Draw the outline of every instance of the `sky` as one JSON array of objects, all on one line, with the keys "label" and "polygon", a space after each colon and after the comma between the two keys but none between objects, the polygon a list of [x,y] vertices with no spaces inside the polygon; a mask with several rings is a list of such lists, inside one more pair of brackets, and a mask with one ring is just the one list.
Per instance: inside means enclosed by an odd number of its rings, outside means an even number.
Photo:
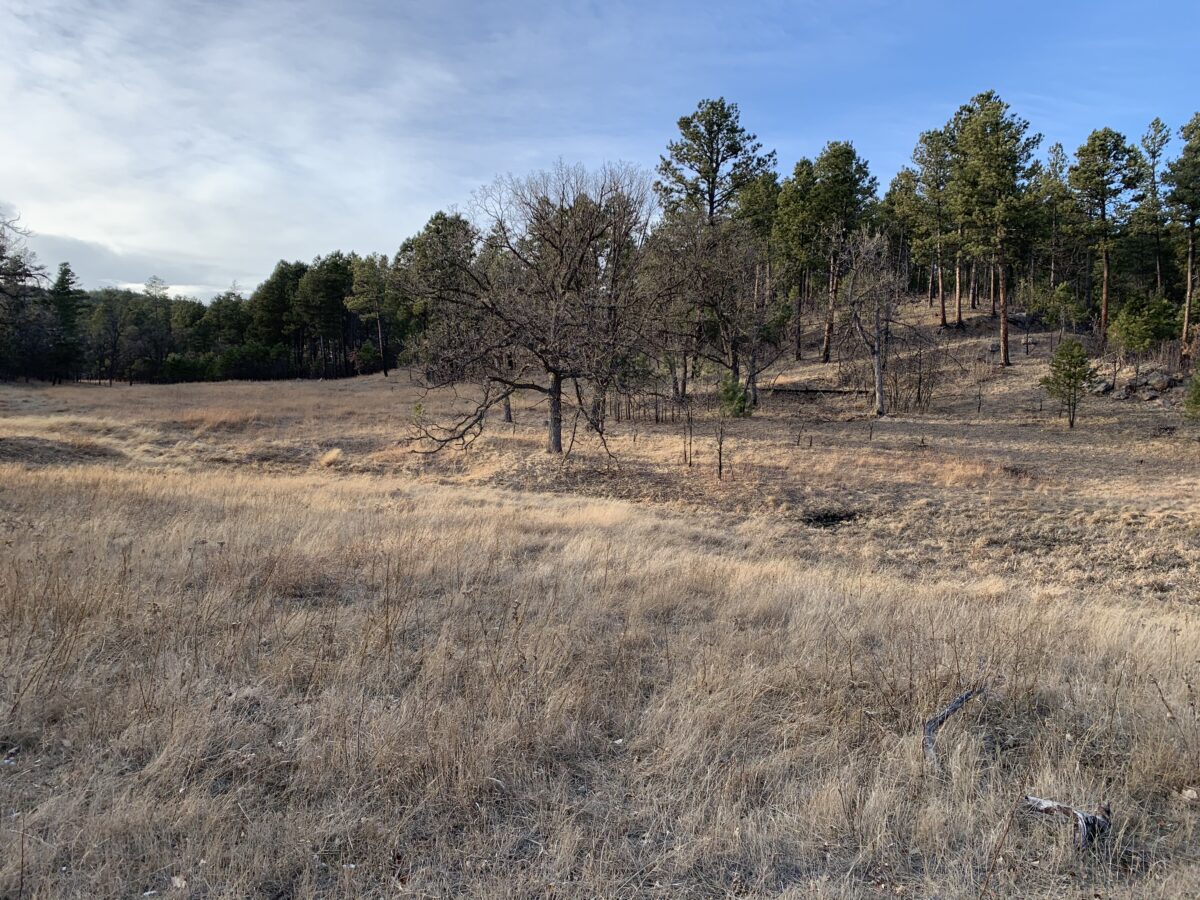
[{"label": "sky", "polygon": [[333,250],[392,253],[438,209],[470,210],[472,192],[502,173],[524,174],[556,162],[627,161],[652,169],[683,116],[703,98],[722,96],[740,106],[742,123],[777,154],[782,175],[831,140],[851,140],[884,186],[908,159],[919,132],[942,125],[965,100],[993,88],[1039,133],[1073,151],[1093,128],[1110,126],[1137,138],[1156,115],[1175,130],[1200,108],[1194,59],[1200,40],[1200,8],[1194,0],[992,2],[913,0],[801,0],[739,4],[718,0],[684,3],[409,0],[0,0],[0,206],[20,214],[32,248],[48,267],[69,260],[86,287],[138,285],[157,274],[177,292],[205,299],[235,284],[248,293],[282,259],[308,259]]}]

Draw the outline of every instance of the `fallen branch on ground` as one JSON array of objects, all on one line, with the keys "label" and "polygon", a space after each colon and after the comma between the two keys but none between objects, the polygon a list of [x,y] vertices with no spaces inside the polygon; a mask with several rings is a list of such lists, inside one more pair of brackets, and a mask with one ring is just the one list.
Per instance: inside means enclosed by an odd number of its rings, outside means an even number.
[{"label": "fallen branch on ground", "polygon": [[935,738],[937,733],[947,720],[956,713],[975,696],[983,691],[983,686],[976,686],[958,696],[944,709],[925,723],[923,734],[923,745],[926,758],[934,768],[939,768],[940,764],[936,752]]},{"label": "fallen branch on ground", "polygon": [[765,386],[764,390],[774,393],[795,394],[862,395],[870,395],[873,391],[866,389],[842,388],[807,386]]},{"label": "fallen branch on ground", "polygon": [[1073,819],[1076,823],[1075,844],[1079,850],[1087,849],[1095,840],[1108,833],[1111,827],[1111,808],[1105,804],[1100,805],[1096,813],[1089,813],[1065,804],[1032,796],[1025,796],[1025,804],[1034,811],[1049,814],[1060,814]]}]

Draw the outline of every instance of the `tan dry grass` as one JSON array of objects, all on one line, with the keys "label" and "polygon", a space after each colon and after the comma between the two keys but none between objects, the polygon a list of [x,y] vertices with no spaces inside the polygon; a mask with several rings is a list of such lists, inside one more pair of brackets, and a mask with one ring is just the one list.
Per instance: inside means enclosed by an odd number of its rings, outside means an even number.
[{"label": "tan dry grass", "polygon": [[[1157,435],[1171,412],[1096,401],[1114,421],[1067,434],[1051,419],[1028,421],[1035,367],[1006,373],[983,417],[964,423],[952,397],[930,415],[867,425],[844,407],[769,404],[756,419],[733,426],[733,480],[716,483],[699,428],[697,466],[679,466],[677,426],[614,422],[615,464],[585,442],[564,467],[541,456],[539,409],[518,404],[518,427],[490,434],[469,453],[417,459],[398,443],[417,396],[401,382],[7,390],[0,397],[0,738],[7,761],[0,770],[0,896],[356,896],[977,896],[987,875],[997,896],[1184,896],[1200,892],[1199,804],[1187,798],[1200,778],[1197,468],[1190,434]],[[1075,853],[1065,823],[1010,812],[1023,792],[1115,808],[1113,855]],[[938,737],[946,774],[931,773],[920,755],[920,722],[983,673],[992,686]],[[862,514],[833,530],[805,524],[828,508]],[[312,466],[333,445],[348,451],[336,468]],[[1124,850],[1145,852],[1145,871],[1121,865]],[[453,400],[422,398],[434,415]]]}]

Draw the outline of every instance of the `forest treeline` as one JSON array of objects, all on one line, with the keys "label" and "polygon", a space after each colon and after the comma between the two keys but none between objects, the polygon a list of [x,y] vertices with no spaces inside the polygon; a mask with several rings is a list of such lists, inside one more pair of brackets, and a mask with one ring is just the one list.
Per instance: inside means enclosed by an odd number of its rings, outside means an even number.
[{"label": "forest treeline", "polygon": [[945,329],[960,328],[969,309],[994,315],[999,365],[1009,364],[1009,325],[1015,315],[1091,334],[1091,352],[1135,356],[1172,341],[1187,366],[1194,337],[1195,231],[1200,212],[1200,113],[1180,128],[1174,154],[1171,129],[1157,118],[1135,139],[1101,127],[1073,152],[1043,142],[995,93],[986,91],[963,105],[945,124],[919,135],[910,161],[883,191],[850,141],[835,141],[781,175],[775,155],[742,125],[737,104],[708,99],[683,118],[654,175],[625,165],[591,171],[564,164],[524,178],[503,177],[477,194],[469,217],[441,211],[392,255],[333,252],[307,263],[283,261],[248,297],[233,289],[206,303],[170,294],[157,278],[140,290],[82,290],[68,263],[49,273],[25,250],[15,220],[0,227],[0,375],[11,378],[177,381],[234,378],[339,377],[418,361],[430,382],[479,380],[486,396],[476,415],[437,431],[444,439],[461,440],[515,389],[545,393],[555,422],[565,401],[600,431],[609,392],[649,385],[674,399],[685,398],[698,371],[717,374],[733,408],[754,406],[759,373],[782,355],[811,351],[824,361],[855,353],[872,362],[880,408],[901,297],[931,304]]}]

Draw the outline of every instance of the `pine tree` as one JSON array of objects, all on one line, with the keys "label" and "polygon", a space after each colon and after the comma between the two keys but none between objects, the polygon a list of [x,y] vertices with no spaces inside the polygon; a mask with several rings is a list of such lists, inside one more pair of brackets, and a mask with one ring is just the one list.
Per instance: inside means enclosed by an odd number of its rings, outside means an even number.
[{"label": "pine tree", "polygon": [[843,247],[847,238],[863,221],[875,197],[878,182],[870,174],[867,162],[859,156],[850,142],[837,141],[828,143],[814,162],[812,189],[809,196],[809,215],[817,230],[818,242],[828,263],[828,303],[822,343],[821,362],[830,362],[837,303],[843,264]]},{"label": "pine tree", "polygon": [[1078,405],[1081,397],[1093,380],[1095,371],[1091,365],[1084,347],[1078,340],[1069,339],[1062,342],[1056,350],[1050,364],[1050,373],[1041,380],[1041,384],[1050,396],[1061,403],[1068,417],[1069,428],[1074,428]]},{"label": "pine tree", "polygon": [[950,222],[950,201],[949,190],[953,144],[953,135],[947,127],[928,131],[922,134],[913,153],[918,193],[925,222],[924,228],[931,242],[936,273],[937,294],[940,310],[940,325],[947,326],[944,275],[944,253]]},{"label": "pine tree", "polygon": [[1137,183],[1140,172],[1140,154],[1121,134],[1108,127],[1092,132],[1085,144],[1076,151],[1076,161],[1069,171],[1069,183],[1075,191],[1089,218],[1089,231],[1093,245],[1100,252],[1102,271],[1101,303],[1098,329],[1101,348],[1106,341],[1110,307],[1111,253],[1117,232],[1128,216],[1130,191]]},{"label": "pine tree", "polygon": [[1195,272],[1196,226],[1200,216],[1200,113],[1198,113],[1179,131],[1186,143],[1180,155],[1167,166],[1164,181],[1169,188],[1167,198],[1174,220],[1184,227],[1187,237],[1187,256],[1185,294],[1181,333],[1182,353],[1185,359],[1190,359]]},{"label": "pine tree", "polygon": [[956,115],[954,181],[958,207],[967,227],[992,250],[999,273],[999,302],[1001,365],[1010,365],[1007,311],[1006,267],[1009,244],[1026,220],[1029,179],[1033,172],[1032,157],[1042,135],[1028,135],[1029,123],[1013,114],[997,94],[989,91],[976,96]]},{"label": "pine tree", "polygon": [[789,287],[794,294],[793,322],[794,326],[794,359],[799,360],[801,356],[803,333],[802,311],[811,298],[813,274],[821,269],[822,262],[817,251],[818,224],[813,219],[811,197],[815,180],[813,160],[803,158],[796,163],[791,176],[783,180],[776,203],[773,240],[779,251],[783,268],[781,283]]},{"label": "pine tree", "polygon": [[71,375],[80,362],[81,340],[79,316],[86,294],[80,289],[78,279],[68,262],[62,262],[59,267],[57,276],[49,291],[49,299],[53,310],[55,323],[51,350],[54,382],[58,383]]},{"label": "pine tree", "polygon": [[701,100],[694,112],[677,120],[681,139],[669,143],[666,156],[660,157],[656,187],[669,211],[686,207],[703,214],[708,224],[713,224],[733,203],[739,192],[758,177],[775,169],[775,152],[762,153],[762,145],[754,135],[741,126],[737,103],[727,103],[723,97]]},{"label": "pine tree", "polygon": [[1165,216],[1161,187],[1161,166],[1165,149],[1170,140],[1170,130],[1157,116],[1149,125],[1140,142],[1144,163],[1140,185],[1143,197],[1136,213],[1137,223],[1140,231],[1150,237],[1153,248],[1155,276],[1155,294],[1163,296],[1164,288],[1162,241]]}]

